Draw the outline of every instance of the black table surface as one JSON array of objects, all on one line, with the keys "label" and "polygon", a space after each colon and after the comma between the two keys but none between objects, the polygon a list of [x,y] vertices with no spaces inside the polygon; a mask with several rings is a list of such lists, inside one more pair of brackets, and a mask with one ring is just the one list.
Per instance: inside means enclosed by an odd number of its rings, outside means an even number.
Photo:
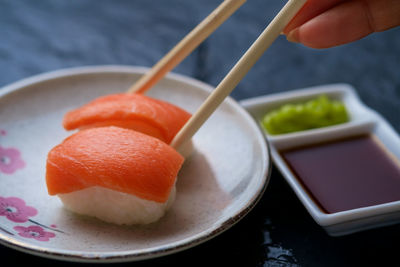
[{"label": "black table surface", "polygon": [[[0,87],[27,77],[49,71],[72,67],[94,65],[130,65],[151,67],[188,32],[221,2],[216,0],[112,0],[43,0],[39,1],[19,0],[2,0],[0,4]],[[395,225],[340,237],[330,237],[316,224],[277,170],[273,167],[270,182],[261,200],[251,212],[229,230],[200,245],[178,253],[154,259],[130,263],[118,263],[112,265],[125,266],[164,266],[168,265],[185,266],[210,264],[228,266],[351,266],[382,265],[386,262],[398,262],[398,252],[400,236],[400,225]],[[357,42],[329,49],[316,50],[286,41],[281,35],[231,94],[236,100],[311,86],[334,83],[348,83],[355,87],[362,101],[385,117],[396,130],[400,130],[399,106],[400,102],[400,27],[388,31],[371,35]],[[248,0],[235,14],[174,70],[174,72],[193,77],[210,84],[215,87],[283,5],[283,0]],[[0,245],[0,266],[18,266],[23,263],[60,266],[80,265],[75,263],[52,260],[19,252]]]}]

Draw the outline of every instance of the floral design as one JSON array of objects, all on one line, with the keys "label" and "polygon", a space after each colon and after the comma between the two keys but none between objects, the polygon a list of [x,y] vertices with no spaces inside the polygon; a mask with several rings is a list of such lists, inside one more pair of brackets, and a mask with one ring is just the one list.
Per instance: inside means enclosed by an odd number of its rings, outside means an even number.
[{"label": "floral design", "polygon": [[51,237],[52,238],[56,236],[54,233],[45,231],[42,227],[34,225],[26,227],[22,226],[15,226],[13,229],[17,231],[20,236],[27,238],[32,238],[39,241],[49,241]]},{"label": "floral design", "polygon": [[0,197],[0,216],[6,216],[6,218],[14,222],[25,222],[29,220],[29,217],[34,216],[37,214],[37,210],[34,208],[26,205],[24,201],[22,199],[15,197],[10,197],[6,198]]},{"label": "floral design", "polygon": [[21,156],[20,151],[14,148],[4,148],[0,146],[0,172],[2,172],[6,174],[10,174],[14,173],[17,169],[21,169],[25,166],[25,162],[21,159]]},{"label": "floral design", "polygon": [[[27,238],[32,238],[39,241],[48,241],[57,235],[53,232],[58,232],[64,234],[68,234],[60,230],[59,230],[55,224],[51,224],[50,226],[40,223],[30,218],[38,214],[38,211],[33,207],[26,205],[24,200],[16,197],[9,197],[5,198],[0,196],[0,216],[5,216],[9,220],[15,223],[27,223],[25,222],[36,224],[27,227],[23,226],[14,226],[13,229],[18,232],[18,235]],[[0,231],[4,232],[11,235],[15,235],[11,230],[4,227],[0,226]],[[47,229],[54,231],[52,232],[48,232],[44,230]]]}]

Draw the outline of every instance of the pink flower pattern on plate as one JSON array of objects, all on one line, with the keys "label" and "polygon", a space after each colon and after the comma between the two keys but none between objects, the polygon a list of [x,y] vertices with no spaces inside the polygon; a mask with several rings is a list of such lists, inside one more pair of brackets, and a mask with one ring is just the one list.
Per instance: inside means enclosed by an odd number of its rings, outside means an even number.
[{"label": "pink flower pattern on plate", "polygon": [[14,173],[17,169],[21,169],[25,166],[25,162],[21,159],[21,155],[20,151],[14,148],[4,148],[0,146],[0,172],[2,172],[6,174],[10,174]]},{"label": "pink flower pattern on plate", "polygon": [[45,231],[42,227],[38,226],[30,226],[26,227],[22,226],[15,226],[13,229],[17,231],[20,236],[27,238],[32,238],[39,241],[49,241],[51,237],[52,238],[56,236],[55,235],[54,233]]},{"label": "pink flower pattern on plate", "polygon": [[29,220],[29,217],[34,216],[38,213],[36,209],[25,204],[24,200],[21,199],[16,197],[10,197],[6,198],[0,197],[0,216],[6,216],[6,218],[14,222],[25,222]]}]

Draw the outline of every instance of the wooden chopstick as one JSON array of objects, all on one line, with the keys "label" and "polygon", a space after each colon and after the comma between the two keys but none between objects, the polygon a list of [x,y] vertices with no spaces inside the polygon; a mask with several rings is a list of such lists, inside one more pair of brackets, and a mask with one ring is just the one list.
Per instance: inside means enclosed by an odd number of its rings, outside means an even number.
[{"label": "wooden chopstick", "polygon": [[126,91],[129,93],[144,93],[161,79],[185,58],[202,42],[224,22],[228,18],[247,0],[225,0],[209,15],[187,35],[171,50],[143,76],[131,87]]},{"label": "wooden chopstick", "polygon": [[277,38],[284,28],[301,8],[307,0],[289,0],[251,46],[214,90],[200,107],[193,115],[177,134],[171,142],[171,146],[178,150],[181,146],[189,140],[222,102],[231,92],[243,78],[265,51],[273,42]]}]

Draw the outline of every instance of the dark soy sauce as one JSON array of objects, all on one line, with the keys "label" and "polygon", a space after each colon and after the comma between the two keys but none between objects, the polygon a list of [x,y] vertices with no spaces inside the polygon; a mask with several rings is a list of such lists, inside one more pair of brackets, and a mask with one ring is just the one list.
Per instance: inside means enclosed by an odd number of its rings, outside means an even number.
[{"label": "dark soy sauce", "polygon": [[316,201],[326,213],[333,213],[357,208],[370,206],[400,200],[400,166],[398,162],[383,146],[379,140],[371,135],[364,135],[325,143],[282,151],[281,154],[294,173]]}]

